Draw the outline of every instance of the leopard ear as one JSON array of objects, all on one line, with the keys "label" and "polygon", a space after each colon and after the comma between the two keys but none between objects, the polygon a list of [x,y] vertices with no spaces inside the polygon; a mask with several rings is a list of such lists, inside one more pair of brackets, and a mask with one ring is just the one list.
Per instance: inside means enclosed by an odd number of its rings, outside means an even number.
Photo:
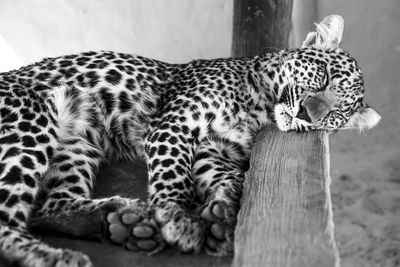
[{"label": "leopard ear", "polygon": [[306,38],[302,45],[302,48],[309,47],[314,47],[314,48],[330,50],[338,48],[342,38],[344,27],[344,19],[339,15],[331,15],[324,18],[319,24],[315,24],[316,26],[316,31],[308,33]]},{"label": "leopard ear", "polygon": [[362,107],[352,115],[344,127],[344,128],[357,129],[357,128],[360,130],[369,129],[377,125],[378,123],[381,119],[381,117],[378,112],[377,112],[372,108],[365,104],[364,105],[363,107]]}]

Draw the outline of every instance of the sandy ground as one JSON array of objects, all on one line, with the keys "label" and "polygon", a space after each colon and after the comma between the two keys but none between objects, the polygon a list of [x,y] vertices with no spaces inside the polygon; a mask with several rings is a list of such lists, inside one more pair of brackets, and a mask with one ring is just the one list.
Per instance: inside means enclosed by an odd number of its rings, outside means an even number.
[{"label": "sandy ground", "polygon": [[[393,142],[391,146],[381,144],[372,141],[374,134],[344,133],[340,136],[331,136],[331,159],[332,195],[334,215],[336,240],[340,251],[342,267],[364,267],[381,266],[389,267],[400,266],[400,151],[398,142]],[[370,140],[370,144],[362,144]],[[381,133],[382,129],[376,131]]]}]

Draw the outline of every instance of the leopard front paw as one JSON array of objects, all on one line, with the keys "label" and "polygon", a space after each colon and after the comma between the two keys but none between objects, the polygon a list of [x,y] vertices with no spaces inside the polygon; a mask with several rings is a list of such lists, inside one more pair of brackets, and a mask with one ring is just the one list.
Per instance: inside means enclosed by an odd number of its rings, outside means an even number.
[{"label": "leopard front paw", "polygon": [[162,234],[165,241],[169,244],[178,248],[181,252],[186,253],[198,253],[202,248],[204,241],[205,226],[205,222],[201,218],[197,216],[191,215],[183,211],[175,212],[169,220],[163,224],[162,229]]},{"label": "leopard front paw", "polygon": [[67,249],[63,249],[59,256],[54,266],[57,267],[93,267],[93,265],[88,256],[87,256],[80,252],[72,251]]},{"label": "leopard front paw", "polygon": [[146,252],[149,254],[154,254],[162,251],[165,247],[165,243],[162,237],[161,230],[153,218],[147,206],[144,202],[142,202],[130,207],[126,207],[116,211],[111,212],[107,215],[108,229],[110,235],[109,238],[115,243],[122,245],[129,250],[134,251],[141,251]]},{"label": "leopard front paw", "polygon": [[235,210],[227,201],[221,200],[214,200],[207,204],[201,213],[201,217],[206,220],[208,225],[205,237],[205,250],[208,254],[218,256],[233,255],[234,231],[236,223],[236,214]]}]

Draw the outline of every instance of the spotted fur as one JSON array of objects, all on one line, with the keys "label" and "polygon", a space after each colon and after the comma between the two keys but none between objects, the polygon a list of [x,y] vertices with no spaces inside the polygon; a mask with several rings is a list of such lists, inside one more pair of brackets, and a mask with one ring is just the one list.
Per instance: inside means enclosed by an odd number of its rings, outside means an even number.
[{"label": "spotted fur", "polygon": [[[308,40],[306,47],[239,59],[196,60],[186,64],[170,64],[138,56],[111,52],[91,52],[48,59],[0,75],[0,250],[3,255],[25,266],[91,266],[90,259],[81,253],[51,248],[28,233],[27,228],[42,227],[75,236],[105,237],[130,249],[154,253],[162,250],[166,245],[175,246],[185,252],[198,251],[204,248],[211,255],[226,255],[233,251],[233,234],[244,177],[254,136],[265,125],[274,123],[282,130],[304,131],[318,129],[336,130],[342,128],[371,126],[380,119],[363,101],[364,88],[362,75],[354,59],[337,47],[318,48],[312,40]],[[149,180],[149,197],[147,202],[119,197],[90,199],[99,163],[140,158],[147,161]],[[316,40],[323,39],[322,31],[311,36]],[[320,28],[330,24],[322,22]]]}]

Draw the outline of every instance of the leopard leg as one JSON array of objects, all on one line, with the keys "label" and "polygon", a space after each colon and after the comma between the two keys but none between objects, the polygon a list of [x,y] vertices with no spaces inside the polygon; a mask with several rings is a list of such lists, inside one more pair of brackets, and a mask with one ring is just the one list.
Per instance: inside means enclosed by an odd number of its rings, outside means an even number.
[{"label": "leopard leg", "polygon": [[[92,146],[87,139],[77,137],[60,140],[60,145],[55,151],[49,169],[43,178],[43,186],[47,192],[44,204],[36,213],[30,224],[31,228],[35,230],[47,229],[69,235],[100,240],[107,238],[130,249],[135,250],[134,244],[141,249],[149,251],[162,249],[163,243],[157,225],[148,213],[147,204],[138,199],[130,199],[117,196],[99,199],[90,199],[92,189],[96,172],[103,157],[100,149],[96,146]],[[147,231],[145,235],[142,231]],[[129,211],[129,215],[125,214]]]},{"label": "leopard leg", "polygon": [[51,136],[46,143],[37,142],[34,140],[48,140],[43,137],[43,132],[36,133],[41,139],[32,137],[28,134],[21,134],[17,132],[9,132],[6,134],[0,134],[0,244],[0,254],[13,266],[47,267],[54,266],[92,266],[91,262],[88,257],[81,253],[63,249],[55,249],[35,238],[26,231],[27,222],[31,215],[39,190],[39,180],[49,166],[49,160],[54,142]]},{"label": "leopard leg", "polygon": [[196,192],[204,204],[203,205],[200,213],[202,218],[207,221],[207,231],[205,239],[205,249],[209,254],[222,256],[223,255],[228,255],[233,253],[234,230],[236,224],[242,190],[242,186],[244,178],[243,170],[246,164],[246,157],[241,150],[234,149],[236,146],[231,144],[225,140],[223,143],[218,141],[209,140],[203,142],[196,151],[195,158],[195,162],[192,170],[196,187]]},{"label": "leopard leg", "polygon": [[177,246],[182,252],[197,252],[201,249],[204,238],[204,224],[200,218],[193,212],[194,194],[194,184],[191,178],[191,165],[193,153],[192,149],[193,145],[193,141],[192,134],[186,126],[172,125],[165,121],[160,127],[149,135],[145,143],[145,149],[148,159],[149,185],[150,204],[157,222],[161,225],[162,235],[165,240],[168,244]]},{"label": "leopard leg", "polygon": [[26,232],[4,225],[0,225],[0,249],[2,253],[7,259],[9,266],[40,267],[66,266],[77,267],[91,267],[93,266],[88,256],[87,256],[82,253],[67,249],[53,248],[42,242]]},{"label": "leopard leg", "polygon": [[98,203],[94,202],[89,199],[92,191],[95,175],[99,165],[103,157],[102,151],[98,147],[91,145],[87,139],[82,137],[72,137],[59,140],[59,144],[55,150],[48,170],[43,177],[42,186],[43,190],[46,194],[45,201],[38,211],[35,213],[35,217],[56,216],[63,214],[73,213],[78,211],[82,213],[87,213],[96,209]]}]

